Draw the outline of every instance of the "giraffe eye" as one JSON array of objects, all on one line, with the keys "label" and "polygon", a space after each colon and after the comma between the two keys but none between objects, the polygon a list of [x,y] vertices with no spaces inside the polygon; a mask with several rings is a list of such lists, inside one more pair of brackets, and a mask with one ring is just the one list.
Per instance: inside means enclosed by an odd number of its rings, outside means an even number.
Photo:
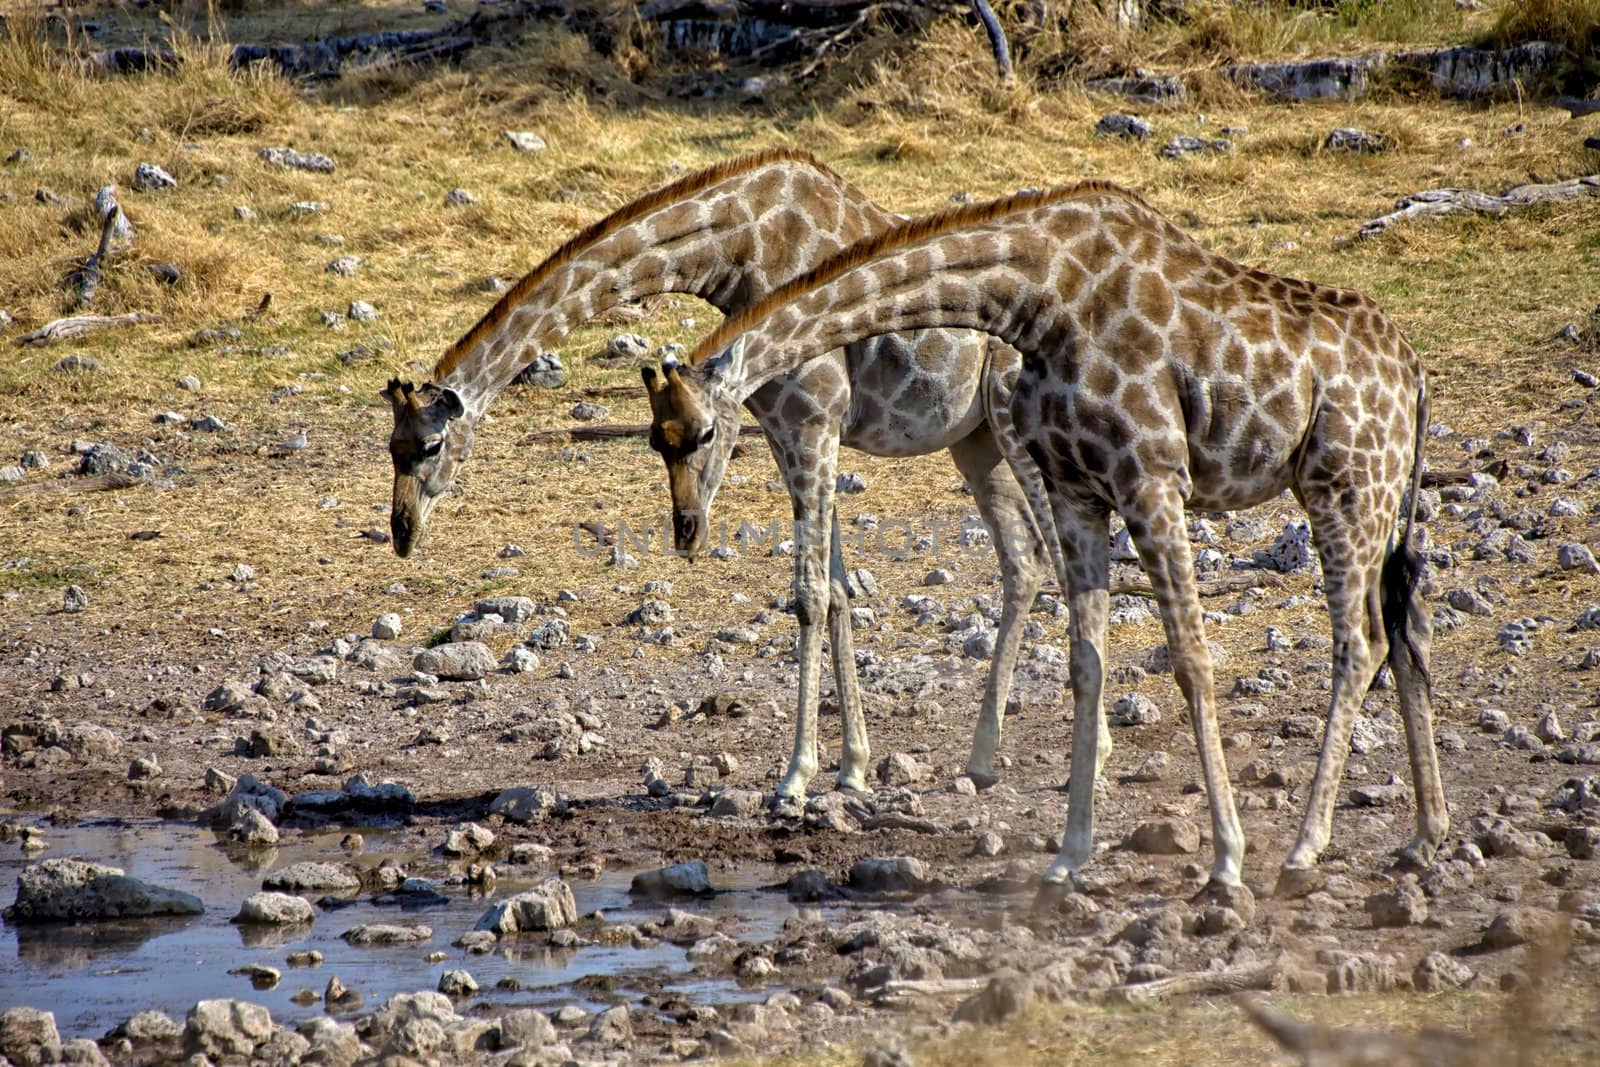
[{"label": "giraffe eye", "polygon": [[441,434],[435,434],[424,439],[423,443],[424,447],[422,453],[424,457],[432,457],[438,455],[442,448],[444,441],[444,436]]},{"label": "giraffe eye", "polygon": [[713,425],[702,432],[699,438],[699,445],[704,446],[710,444],[715,436],[715,426]]}]

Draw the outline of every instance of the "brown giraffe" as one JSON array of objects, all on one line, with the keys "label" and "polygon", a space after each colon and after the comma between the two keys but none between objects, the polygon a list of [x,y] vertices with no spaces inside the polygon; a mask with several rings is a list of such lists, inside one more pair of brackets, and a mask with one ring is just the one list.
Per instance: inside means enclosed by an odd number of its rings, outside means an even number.
[{"label": "brown giraffe", "polygon": [[1046,883],[1066,883],[1091,855],[1093,785],[1107,615],[1109,510],[1121,512],[1157,596],[1177,681],[1190,709],[1210,802],[1215,848],[1212,884],[1237,886],[1244,847],[1216,726],[1214,683],[1184,522],[1185,507],[1211,511],[1249,507],[1291,489],[1310,515],[1331,614],[1334,668],[1328,725],[1303,824],[1285,864],[1280,889],[1302,888],[1329,837],[1334,800],[1358,706],[1385,655],[1396,675],[1417,803],[1417,833],[1403,855],[1418,863],[1431,857],[1449,826],[1432,739],[1427,655],[1432,625],[1416,587],[1420,560],[1410,546],[1414,510],[1398,523],[1403,497],[1419,483],[1428,401],[1421,365],[1397,329],[1361,294],[1255,271],[1207,251],[1130,193],[1091,183],[952,211],[864,241],[728,321],[696,349],[689,367],[669,371],[680,434],[696,434],[708,399],[737,398],[820,352],[889,330],[964,327],[989,331],[1024,354],[1012,401],[1013,423],[1043,476],[1046,492],[1032,501],[1041,525],[1053,524],[1059,536],[1057,567],[1070,599],[1071,673],[1075,711],[1068,825],[1061,853],[1045,875]]},{"label": "brown giraffe", "polygon": [[[418,387],[392,380],[385,391],[396,418],[389,445],[395,471],[391,525],[395,552],[407,557],[422,538],[435,501],[452,486],[483,412],[528,361],[528,353],[554,345],[573,328],[624,301],[667,292],[691,293],[730,314],[853,242],[900,221],[808,155],[780,148],[745,157],[699,172],[640,198],[576,235],[520,281],[437,362],[433,381]],[[994,758],[1025,617],[1049,566],[1027,503],[986,422],[991,407],[1002,424],[1009,421],[1008,390],[1019,360],[1014,350],[971,332],[927,331],[850,345],[754,391],[744,402],[766,434],[791,496],[796,523],[802,531],[829,530],[839,443],[878,455],[905,456],[949,449],[991,530],[1000,561],[1005,604],[967,772],[983,786],[996,781]],[[855,669],[845,572],[835,537],[797,536],[795,589],[801,626],[799,704],[794,751],[779,793],[799,797],[817,768],[816,729],[823,622],[826,618],[844,727],[839,786],[865,789],[869,753]],[[711,505],[738,433],[739,404],[720,405],[692,445],[653,438],[667,460],[677,549],[692,556],[704,548]],[[1012,457],[1026,478],[1033,467],[1018,447]]]}]

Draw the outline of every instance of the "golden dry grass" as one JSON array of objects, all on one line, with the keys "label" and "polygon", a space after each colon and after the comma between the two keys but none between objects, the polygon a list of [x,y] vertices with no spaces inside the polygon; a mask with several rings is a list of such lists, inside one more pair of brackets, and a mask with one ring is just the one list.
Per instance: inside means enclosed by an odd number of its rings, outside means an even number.
[{"label": "golden dry grass", "polygon": [[[387,80],[379,93],[341,84],[320,99],[265,73],[232,74],[198,41],[180,72],[91,81],[63,72],[14,38],[0,53],[0,72],[16,105],[0,119],[0,144],[31,147],[33,161],[3,171],[9,198],[0,204],[0,305],[31,327],[65,312],[61,278],[94,244],[86,203],[99,184],[117,181],[141,239],[107,274],[96,311],[157,311],[167,322],[49,350],[22,350],[0,370],[0,419],[12,426],[15,446],[58,452],[68,436],[112,439],[176,457],[186,469],[173,488],[87,498],[47,493],[10,498],[2,558],[30,555],[33,565],[0,573],[6,588],[50,586],[87,564],[109,585],[107,597],[153,628],[225,561],[271,557],[284,613],[362,616],[395,578],[441,590],[433,617],[445,621],[506,540],[544,547],[521,563],[523,586],[606,583],[602,569],[565,551],[567,522],[660,480],[654,459],[633,443],[586,447],[589,463],[560,460],[561,445],[522,443],[528,431],[558,425],[579,389],[632,384],[635,371],[588,362],[613,327],[583,328],[564,347],[573,380],[561,394],[512,391],[497,404],[459,496],[441,505],[426,563],[402,563],[354,535],[384,521],[369,509],[387,499],[386,415],[374,391],[393,372],[417,374],[494,302],[477,284],[489,274],[514,279],[581,225],[670,177],[741,151],[783,142],[814,151],[882,202],[908,213],[937,209],[957,190],[978,198],[1094,176],[1132,185],[1215,249],[1266,269],[1369,290],[1401,322],[1436,374],[1438,415],[1468,430],[1533,404],[1567,371],[1549,338],[1563,322],[1584,317],[1599,249],[1592,204],[1574,203],[1500,221],[1470,219],[1404,227],[1375,243],[1337,244],[1402,193],[1440,185],[1497,187],[1595,170],[1579,143],[1593,119],[1572,123],[1557,110],[1391,98],[1281,108],[1240,95],[1206,112],[1153,112],[1159,136],[1245,126],[1233,154],[1175,162],[1156,160],[1153,145],[1097,138],[1093,120],[1118,101],[993,84],[982,39],[953,24],[863,72],[826,102],[761,109],[647,103],[625,107],[547,87],[588,68],[591,86],[622,78],[580,39],[555,29],[515,52],[491,50],[458,68]],[[882,512],[926,502],[921,463],[850,459],[874,484],[869,506]],[[636,329],[657,341],[693,342],[714,321],[710,309],[676,298]],[[1320,138],[1340,124],[1390,133],[1398,150],[1375,157],[1324,154]],[[326,150],[339,164],[332,177],[269,169],[254,158],[261,145]],[[783,511],[757,471],[721,498],[727,511],[756,519]],[[233,429],[217,439],[151,426],[153,411],[219,414]],[[316,446],[303,463],[264,463],[258,450],[305,422]],[[317,318],[359,296],[381,309],[380,322],[327,332]],[[145,195],[125,188],[137,163],[147,159],[179,177],[179,190]],[[100,358],[104,375],[54,375],[49,368],[69,350]],[[531,157],[509,151],[500,132],[537,128],[552,147]],[[202,325],[235,325],[244,336],[227,350],[187,341]],[[784,562],[774,559],[724,582],[784,584]],[[347,253],[366,262],[353,282],[324,272],[326,262]],[[165,287],[142,268],[153,261],[180,264],[184,281]],[[338,353],[387,341],[394,346],[375,359],[346,366]],[[642,397],[611,400],[618,419],[644,420]],[[479,203],[447,208],[446,190],[467,187]],[[199,398],[174,389],[184,372],[205,380]],[[3,610],[37,611],[49,598],[35,592]],[[127,543],[136,528],[166,529],[164,540]],[[35,202],[38,186],[67,198],[68,209]],[[328,212],[300,217],[291,203],[325,200]],[[265,291],[275,298],[264,319],[246,317]],[[258,221],[235,220],[234,204],[253,204]],[[346,502],[331,512],[313,506],[327,495]],[[245,611],[244,629],[270,620]]]}]

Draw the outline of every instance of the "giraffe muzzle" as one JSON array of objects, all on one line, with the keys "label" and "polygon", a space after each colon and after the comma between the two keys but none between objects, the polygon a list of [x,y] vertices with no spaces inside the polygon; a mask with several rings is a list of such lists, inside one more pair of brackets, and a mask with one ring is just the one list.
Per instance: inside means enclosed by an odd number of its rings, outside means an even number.
[{"label": "giraffe muzzle", "polygon": [[705,524],[703,514],[698,511],[673,511],[674,549],[692,563],[702,550],[705,538]]},{"label": "giraffe muzzle", "polygon": [[418,483],[412,478],[396,479],[390,518],[392,546],[396,555],[401,558],[408,558],[421,540],[426,528],[426,518],[421,503]]}]

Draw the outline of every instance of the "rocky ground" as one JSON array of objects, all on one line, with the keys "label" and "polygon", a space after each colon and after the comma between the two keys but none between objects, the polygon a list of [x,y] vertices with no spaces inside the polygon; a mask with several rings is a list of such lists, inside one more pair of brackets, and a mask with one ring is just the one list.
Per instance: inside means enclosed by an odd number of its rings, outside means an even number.
[{"label": "rocky ground", "polygon": [[[660,561],[612,569],[610,595],[638,605],[624,620],[594,612],[595,590],[565,590],[545,601],[506,594],[466,605],[450,633],[414,634],[396,612],[354,633],[319,627],[260,654],[204,639],[168,646],[157,664],[114,628],[81,633],[74,589],[51,620],[12,645],[0,673],[16,704],[4,727],[4,802],[16,813],[49,813],[43,828],[10,831],[13,848],[48,850],[51,825],[94,811],[188,819],[233,847],[257,847],[327,826],[405,826],[420,860],[403,869],[378,852],[356,851],[337,877],[344,892],[394,893],[408,874],[481,887],[500,869],[544,870],[571,883],[613,868],[689,863],[688,906],[625,930],[573,914],[564,881],[503,902],[480,922],[489,932],[437,931],[464,959],[529,938],[687,943],[697,970],[770,994],[756,1004],[708,1006],[666,989],[608,991],[619,1005],[597,1017],[480,1014],[466,985],[288,1032],[244,1004],[205,1005],[185,1022],[127,1028],[102,1044],[114,1059],[236,1052],[279,1062],[346,1062],[369,1052],[536,1062],[719,1055],[857,1041],[891,1023],[902,1033],[959,1020],[1002,1020],[1035,1000],[1150,999],[1243,986],[1325,992],[1518,988],[1545,938],[1564,936],[1576,974],[1600,959],[1600,645],[1600,581],[1592,552],[1600,506],[1599,389],[1580,373],[1539,418],[1470,440],[1440,423],[1431,429],[1431,465],[1449,481],[1423,498],[1428,600],[1434,605],[1437,741],[1454,824],[1448,845],[1428,871],[1395,871],[1389,854],[1410,835],[1411,801],[1393,694],[1379,680],[1358,726],[1321,885],[1295,900],[1267,896],[1297,822],[1320,739],[1330,662],[1316,567],[1287,501],[1231,517],[1196,517],[1192,533],[1208,578],[1238,587],[1208,599],[1226,745],[1249,844],[1247,892],[1226,903],[1189,904],[1205,873],[1210,840],[1191,739],[1147,600],[1121,597],[1110,641],[1114,750],[1097,805],[1101,847],[1083,892],[1039,912],[1032,883],[1060,841],[1070,726],[1059,705],[1066,672],[1060,604],[1047,594],[1035,606],[1007,723],[1003,782],[981,794],[961,775],[996,612],[986,557],[906,552],[883,568],[927,571],[925,588],[889,588],[858,574],[857,645],[879,771],[873,794],[818,792],[804,811],[774,816],[764,808],[788,750],[795,668],[786,599],[753,588],[708,613],[703,572]],[[693,892],[751,864],[772,864],[799,912],[771,942],[740,944],[692,911]],[[110,873],[40,869],[8,921],[35,921],[133,906],[50,898]],[[51,1025],[17,1010],[5,1016],[0,1052],[21,1063],[50,1058]],[[134,897],[157,909],[184,904],[177,885]],[[837,751],[837,713],[825,707],[824,747]],[[267,883],[318,900],[327,884]],[[1583,1024],[1566,1037],[1592,1044],[1600,1035]],[[266,897],[257,910],[305,905]],[[58,1055],[94,1057],[71,1042]]]}]

